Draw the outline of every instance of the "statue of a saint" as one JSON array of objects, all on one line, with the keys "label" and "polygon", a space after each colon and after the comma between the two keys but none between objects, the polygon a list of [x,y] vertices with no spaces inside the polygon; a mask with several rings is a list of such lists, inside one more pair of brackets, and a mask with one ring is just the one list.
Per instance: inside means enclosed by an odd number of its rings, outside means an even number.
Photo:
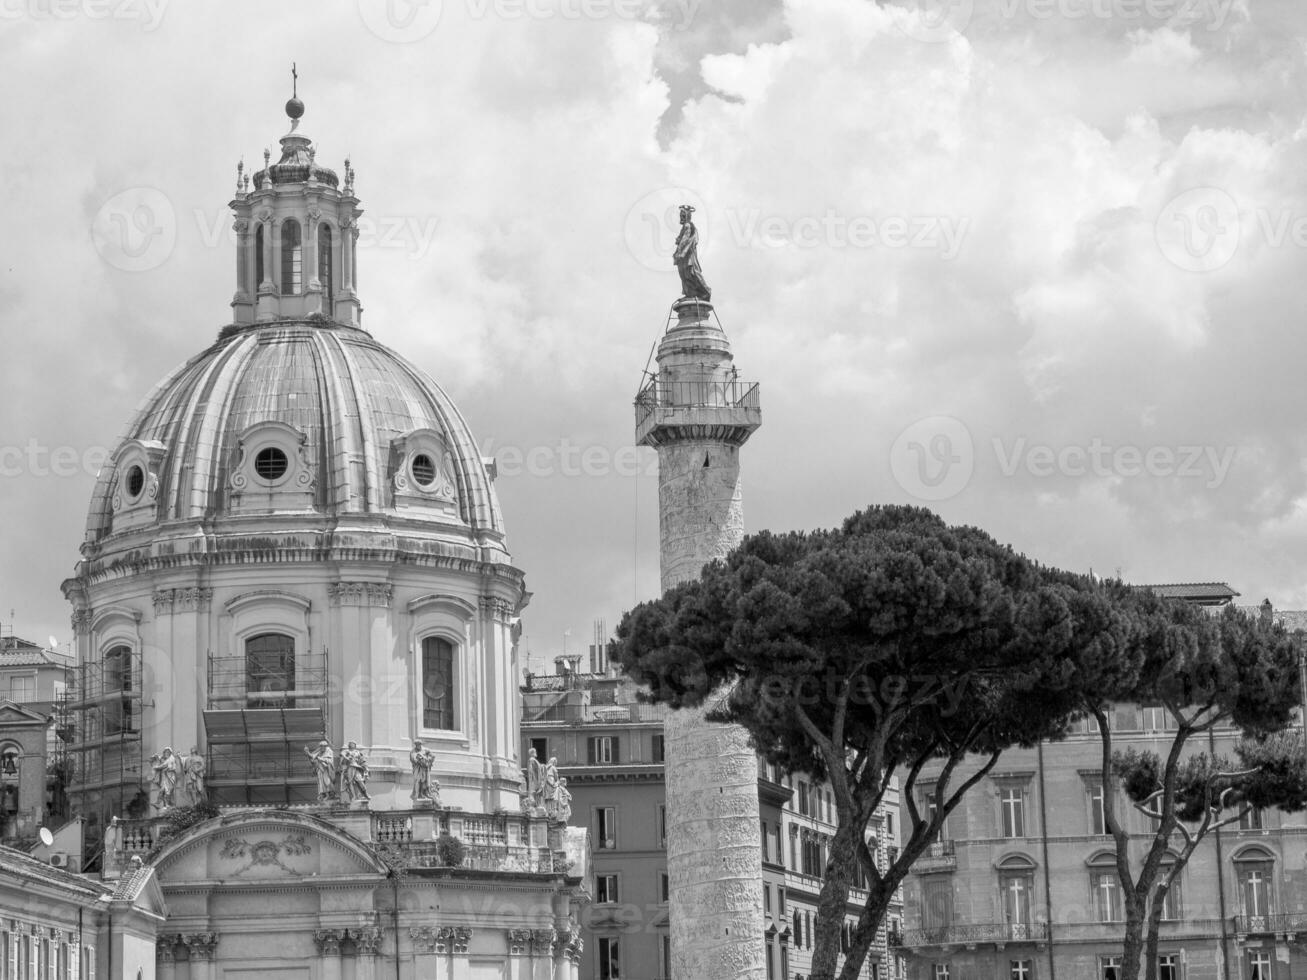
[{"label": "statue of a saint", "polygon": [[192,746],[182,765],[185,788],[189,797],[189,802],[193,805],[206,801],[206,793],[204,782],[207,767],[205,757],[199,753],[198,747]]},{"label": "statue of a saint", "polygon": [[547,816],[551,818],[555,817],[558,800],[559,777],[556,757],[551,757],[544,769],[543,782],[544,807]]},{"label": "statue of a saint", "polygon": [[560,777],[557,793],[556,814],[556,819],[566,823],[570,818],[572,812],[571,805],[572,795],[567,788],[567,781],[565,777]]},{"label": "statue of a saint", "polygon": [[680,275],[683,298],[711,301],[711,290],[704,279],[697,253],[699,237],[690,215],[696,210],[691,205],[681,205],[679,213],[681,227],[677,237],[673,259]]},{"label": "statue of a saint", "polygon": [[340,751],[340,759],[342,774],[341,796],[343,801],[352,803],[360,799],[371,800],[366,788],[366,783],[370,775],[364,752],[357,745],[356,741],[349,741],[346,747]]},{"label": "statue of a saint", "polygon": [[103,841],[103,858],[105,867],[117,867],[121,859],[121,854],[123,846],[123,831],[118,816],[112,816],[104,834]]},{"label": "statue of a saint", "polygon": [[332,799],[336,796],[335,787],[335,756],[327,740],[321,740],[315,750],[305,746],[304,750],[312,762],[317,780],[317,797],[319,801],[327,801]]},{"label": "statue of a saint", "polygon": [[153,778],[156,788],[156,806],[162,811],[175,806],[175,792],[180,772],[180,762],[170,747],[165,747],[160,754],[152,755],[150,760],[154,774]]},{"label": "statue of a saint", "polygon": [[430,784],[430,772],[434,759],[433,753],[429,750],[424,748],[421,740],[415,740],[410,755],[410,760],[413,772],[411,798],[415,802],[421,800],[433,800]]},{"label": "statue of a saint", "polygon": [[539,807],[543,805],[543,770],[535,749],[530,747],[528,761],[526,769],[528,802],[531,807]]}]

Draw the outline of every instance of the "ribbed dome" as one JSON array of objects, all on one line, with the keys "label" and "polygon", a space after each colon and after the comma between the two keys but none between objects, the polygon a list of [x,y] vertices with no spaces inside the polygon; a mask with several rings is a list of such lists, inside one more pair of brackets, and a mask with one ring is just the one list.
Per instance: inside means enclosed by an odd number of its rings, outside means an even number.
[{"label": "ribbed dome", "polygon": [[144,399],[98,479],[89,510],[86,545],[88,557],[109,537],[172,523],[239,518],[244,525],[261,515],[331,518],[326,527],[341,522],[436,530],[476,544],[502,540],[502,519],[488,472],[465,420],[441,388],[416,367],[360,330],[319,319],[226,328],[214,345],[173,372]]}]

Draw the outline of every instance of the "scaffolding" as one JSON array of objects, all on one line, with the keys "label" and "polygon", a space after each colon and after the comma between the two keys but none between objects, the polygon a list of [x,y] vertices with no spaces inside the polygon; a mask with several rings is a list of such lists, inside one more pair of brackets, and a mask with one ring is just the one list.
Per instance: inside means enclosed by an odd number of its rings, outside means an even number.
[{"label": "scaffolding", "polygon": [[263,651],[232,657],[208,656],[208,706],[203,713],[209,757],[206,782],[211,800],[218,805],[263,805],[309,803],[316,799],[316,778],[306,750],[326,736],[327,654]]},{"label": "scaffolding", "polygon": [[54,703],[54,723],[59,742],[58,757],[67,763],[69,779],[67,791],[71,808],[86,815],[92,832],[106,823],[109,815],[131,815],[149,804],[141,727],[142,667],[140,653],[120,646],[100,660],[68,668],[66,689]]}]

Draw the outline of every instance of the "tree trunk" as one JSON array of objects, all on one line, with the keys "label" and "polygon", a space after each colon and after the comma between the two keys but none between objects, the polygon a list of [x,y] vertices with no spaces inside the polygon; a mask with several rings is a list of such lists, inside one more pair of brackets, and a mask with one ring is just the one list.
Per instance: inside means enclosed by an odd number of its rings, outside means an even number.
[{"label": "tree trunk", "polygon": [[858,980],[870,948],[874,942],[894,894],[896,890],[896,886],[883,881],[880,886],[872,889],[866,905],[862,911],[840,974],[839,980]]},{"label": "tree trunk", "polygon": [[1144,943],[1144,911],[1141,900],[1134,894],[1126,892],[1126,927],[1123,941],[1120,980],[1137,980]]},{"label": "tree trunk", "polygon": [[841,951],[841,934],[846,912],[850,886],[854,869],[857,864],[855,828],[842,823],[838,826],[832,841],[814,927],[814,946],[811,970],[811,980],[834,980]]}]

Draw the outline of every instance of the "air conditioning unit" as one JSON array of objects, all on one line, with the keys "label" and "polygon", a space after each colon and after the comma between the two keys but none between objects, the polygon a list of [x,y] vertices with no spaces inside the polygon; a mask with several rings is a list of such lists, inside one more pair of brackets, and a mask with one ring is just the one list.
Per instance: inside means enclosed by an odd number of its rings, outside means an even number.
[{"label": "air conditioning unit", "polygon": [[64,868],[68,867],[69,861],[69,855],[64,852],[55,852],[50,854],[49,862],[51,866],[55,867]]}]

